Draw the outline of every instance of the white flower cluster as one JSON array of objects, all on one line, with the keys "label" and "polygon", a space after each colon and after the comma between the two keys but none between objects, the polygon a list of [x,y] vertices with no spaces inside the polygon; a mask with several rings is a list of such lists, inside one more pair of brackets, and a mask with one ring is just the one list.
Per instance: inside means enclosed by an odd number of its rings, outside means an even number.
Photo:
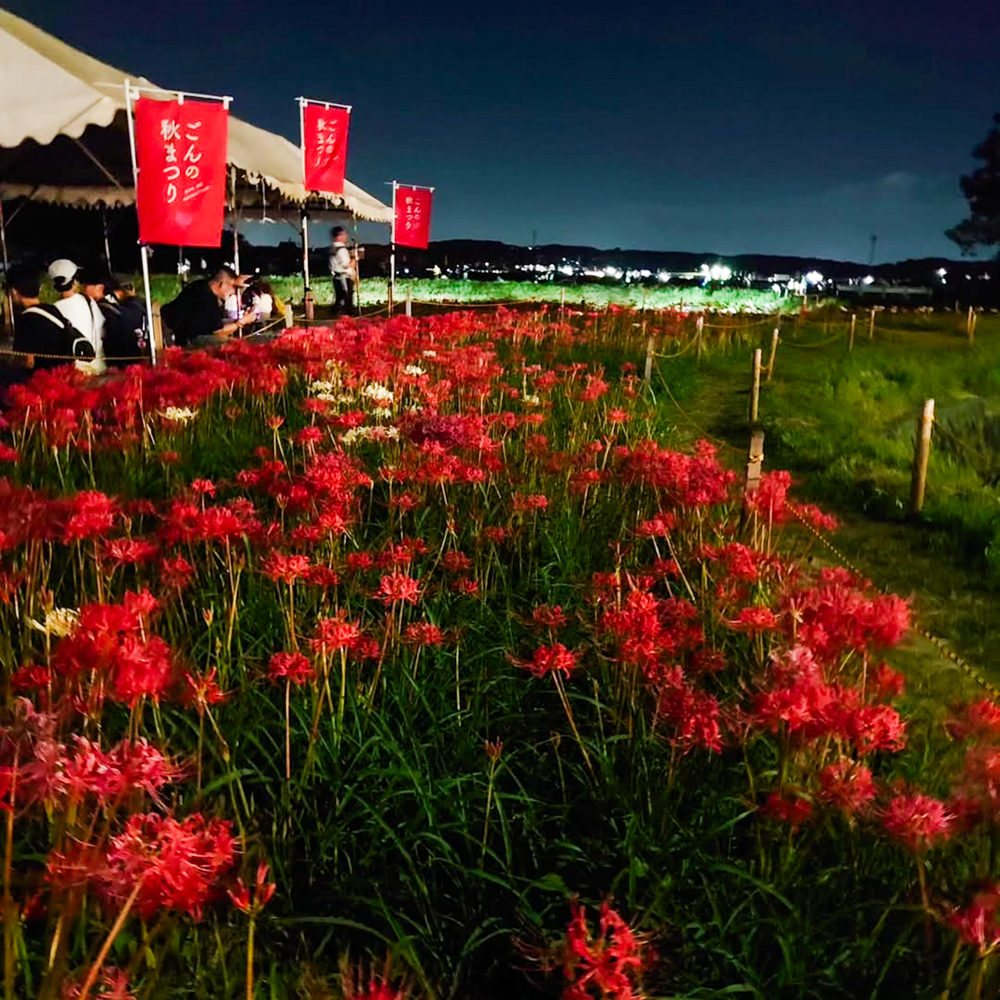
[{"label": "white flower cluster", "polygon": [[391,406],[394,400],[394,396],[391,390],[379,383],[371,383],[362,389],[362,395],[371,400],[379,406]]},{"label": "white flower cluster", "polygon": [[533,395],[527,394],[523,396],[523,402],[527,405],[534,405],[536,406],[541,404],[541,398],[537,395]]},{"label": "white flower cluster", "polygon": [[187,407],[182,407],[168,406],[162,413],[163,418],[169,421],[183,424],[192,421],[197,415],[198,411]]},{"label": "white flower cluster", "polygon": [[406,366],[403,371],[408,376],[418,377],[425,374],[425,370],[419,366],[414,364]]},{"label": "white flower cluster", "polygon": [[309,388],[309,393],[322,393],[329,394],[333,392],[335,387],[333,383],[329,381],[318,380],[310,383]]},{"label": "white flower cluster", "polygon": [[431,349],[427,349],[422,352],[423,357],[428,358],[437,358],[437,352]]},{"label": "white flower cluster", "polygon": [[398,440],[399,434],[397,427],[365,426],[349,429],[341,438],[342,444],[349,445],[361,440]]},{"label": "white flower cluster", "polygon": [[79,621],[79,615],[77,610],[69,608],[55,608],[46,612],[44,623],[33,619],[28,619],[29,624],[37,630],[58,637],[66,637],[73,632]]}]

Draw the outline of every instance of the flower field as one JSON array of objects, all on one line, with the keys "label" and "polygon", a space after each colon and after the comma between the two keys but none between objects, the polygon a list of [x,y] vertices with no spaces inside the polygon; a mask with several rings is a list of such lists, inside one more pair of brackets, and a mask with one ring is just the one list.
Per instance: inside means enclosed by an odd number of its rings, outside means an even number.
[{"label": "flower field", "polygon": [[673,448],[670,423],[637,376],[645,341],[630,321],[603,328],[586,314],[560,325],[545,314],[497,310],[289,331],[266,345],[232,342],[215,354],[168,351],[163,365],[88,382],[74,372],[42,372],[14,391],[0,431],[0,657],[3,687],[0,745],[4,997],[476,998],[979,997],[994,991],[1000,885],[994,878],[1000,796],[1000,708],[986,700],[927,713],[891,662],[910,622],[907,602],[816,558],[815,533],[836,530],[832,517],[794,500],[787,473],[769,471],[752,496],[706,441],[690,452]]}]

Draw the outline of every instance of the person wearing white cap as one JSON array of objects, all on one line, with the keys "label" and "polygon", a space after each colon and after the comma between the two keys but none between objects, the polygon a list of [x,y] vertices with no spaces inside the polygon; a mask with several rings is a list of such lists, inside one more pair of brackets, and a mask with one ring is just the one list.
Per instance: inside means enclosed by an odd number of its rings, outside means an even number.
[{"label": "person wearing white cap", "polygon": [[76,282],[79,269],[74,262],[64,258],[52,262],[47,271],[60,298],[54,305],[62,314],[94,348],[95,356],[93,361],[76,361],[76,369],[93,374],[101,374],[105,369],[103,354],[103,340],[104,318],[95,301],[79,292]]}]

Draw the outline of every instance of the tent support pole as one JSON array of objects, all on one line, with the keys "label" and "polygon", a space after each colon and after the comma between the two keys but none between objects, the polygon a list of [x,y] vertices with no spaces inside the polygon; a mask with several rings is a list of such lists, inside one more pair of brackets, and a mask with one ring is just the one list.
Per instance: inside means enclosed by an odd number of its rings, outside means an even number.
[{"label": "tent support pole", "polygon": [[[0,199],[0,251],[2,251],[2,261],[5,280],[8,273],[9,265],[8,250],[6,236],[6,228],[2,196]],[[3,316],[4,321],[9,316],[11,328],[11,332],[14,332],[14,319],[12,293],[6,289],[4,293],[5,308]]]},{"label": "tent support pole", "polygon": [[105,254],[105,261],[109,274],[113,273],[113,269],[110,255],[109,234],[106,207],[102,202],[101,209],[102,226]]}]

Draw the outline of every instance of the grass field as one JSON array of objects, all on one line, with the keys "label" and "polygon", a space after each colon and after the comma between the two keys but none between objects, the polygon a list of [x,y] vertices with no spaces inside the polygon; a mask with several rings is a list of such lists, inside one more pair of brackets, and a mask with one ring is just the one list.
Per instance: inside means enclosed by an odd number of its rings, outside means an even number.
[{"label": "grass field", "polygon": [[[673,308],[696,311],[736,311],[770,313],[798,308],[799,300],[782,298],[774,293],[723,288],[715,289],[658,287],[644,288],[637,286],[591,284],[585,285],[558,285],[550,283],[401,279],[397,283],[397,301],[401,303],[409,290],[415,302],[444,303],[544,302],[559,304],[563,299],[571,305],[586,305],[592,308],[603,308],[609,304],[657,309]],[[387,286],[384,280],[369,279],[361,283],[361,305],[365,309],[386,304]],[[302,299],[302,280],[297,277],[277,277],[272,280],[273,287],[282,300],[298,304]],[[173,298],[181,286],[176,276],[155,275],[152,279],[154,301],[165,302]],[[330,305],[334,301],[329,277],[318,276],[312,279],[312,289],[317,305]]]},{"label": "grass field", "polygon": [[[971,346],[953,317],[879,316],[874,339],[849,346],[842,312],[784,321],[775,369],[762,398],[766,473],[755,496],[743,496],[750,352],[773,326],[752,316],[709,315],[698,342],[691,318],[619,309],[559,317],[499,308],[295,330],[273,341],[232,341],[217,353],[172,351],[158,368],[134,368],[95,382],[64,370],[15,389],[0,434],[0,803],[3,807],[4,996],[389,1000],[636,1000],[990,997],[998,985],[1000,886],[995,877],[1000,711],[969,676],[904,634],[925,592],[950,601],[937,624],[968,622],[976,568],[988,569],[988,469],[969,471],[967,458],[935,451],[924,521],[904,517],[906,426],[931,388],[945,407],[979,398],[983,418],[952,423],[955,436],[988,435],[1000,331],[985,317]],[[843,531],[801,497],[830,500],[849,521]],[[650,335],[658,351],[649,387],[641,378]],[[890,591],[922,583],[912,607]],[[839,549],[862,575],[839,568]],[[791,494],[782,466],[802,480]]]}]

